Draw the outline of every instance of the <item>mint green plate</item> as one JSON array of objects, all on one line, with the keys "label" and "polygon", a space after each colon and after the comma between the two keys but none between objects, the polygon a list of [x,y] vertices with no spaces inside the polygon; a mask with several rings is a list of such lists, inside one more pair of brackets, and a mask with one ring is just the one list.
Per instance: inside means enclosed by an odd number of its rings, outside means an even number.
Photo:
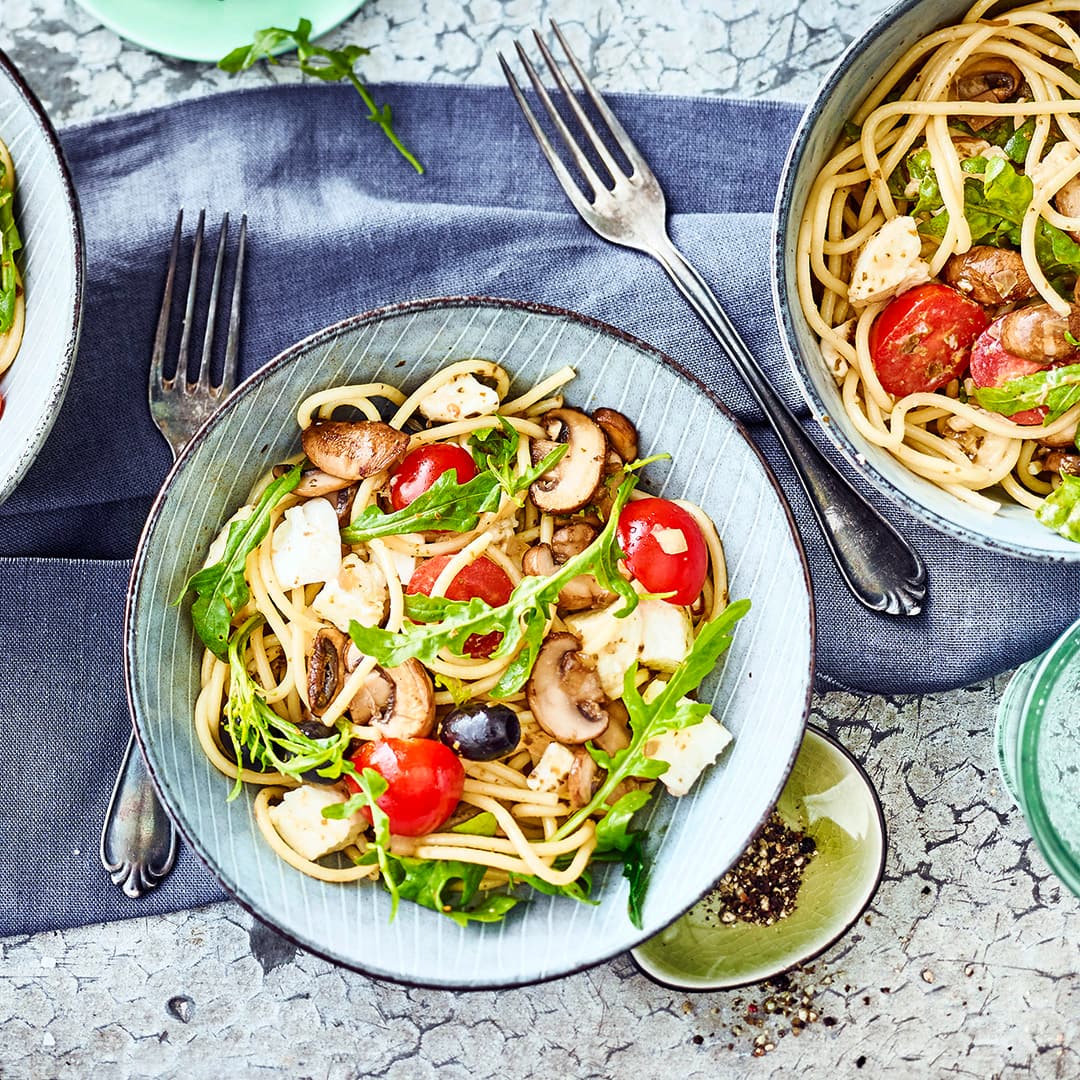
[{"label": "mint green plate", "polygon": [[873,898],[884,872],[887,832],[879,799],[867,775],[846,749],[819,729],[808,726],[797,758],[776,808],[789,827],[801,829],[817,843],[818,854],[809,863],[800,889],[796,908],[789,917],[768,927],[749,923],[719,924],[708,896],[668,927],[630,953],[641,971],[655,981],[684,990],[721,990],[761,982],[812,958],[839,940],[853,926]]},{"label": "mint green plate", "polygon": [[313,23],[312,38],[325,33],[346,19],[362,6],[363,0],[76,0],[84,9],[122,37],[155,52],[190,60],[215,62],[233,49],[250,41],[255,31],[270,26],[294,27],[302,16]]}]

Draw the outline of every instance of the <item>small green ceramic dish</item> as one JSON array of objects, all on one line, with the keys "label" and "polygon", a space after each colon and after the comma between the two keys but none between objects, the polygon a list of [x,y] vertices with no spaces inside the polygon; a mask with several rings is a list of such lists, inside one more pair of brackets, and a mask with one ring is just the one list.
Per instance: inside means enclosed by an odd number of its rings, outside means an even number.
[{"label": "small green ceramic dish", "polygon": [[250,41],[255,31],[270,26],[294,27],[302,16],[313,23],[312,38],[326,33],[358,10],[364,0],[76,0],[83,8],[119,35],[152,51],[189,60],[215,62],[233,49]]},{"label": "small green ceramic dish", "polygon": [[886,852],[886,829],[880,801],[865,771],[840,744],[818,729],[809,726],[796,761],[776,808],[789,827],[801,829],[816,842],[818,852],[805,873],[794,913],[769,927],[743,922],[721,925],[708,896],[662,932],[630,952],[643,974],[665,986],[691,991],[723,990],[758,983],[811,959],[839,940],[857,921],[871,901],[883,876]]}]

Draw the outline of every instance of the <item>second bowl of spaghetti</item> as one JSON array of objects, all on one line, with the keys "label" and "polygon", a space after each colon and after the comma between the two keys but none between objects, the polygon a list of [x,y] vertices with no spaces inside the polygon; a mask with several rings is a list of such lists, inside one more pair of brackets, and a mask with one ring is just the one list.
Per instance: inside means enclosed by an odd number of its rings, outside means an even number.
[{"label": "second bowl of spaghetti", "polygon": [[1080,40],[1062,5],[908,1],[890,10],[847,50],[804,117],[787,163],[778,196],[773,261],[775,297],[782,337],[815,418],[844,455],[882,491],[941,530],[988,548],[1043,561],[1080,561],[1080,453],[1076,439],[1080,413],[1080,106]]}]

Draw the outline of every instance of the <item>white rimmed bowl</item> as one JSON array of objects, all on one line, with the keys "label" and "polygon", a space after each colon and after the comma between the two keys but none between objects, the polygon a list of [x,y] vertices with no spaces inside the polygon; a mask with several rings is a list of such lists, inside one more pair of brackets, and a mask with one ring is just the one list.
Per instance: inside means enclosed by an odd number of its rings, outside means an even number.
[{"label": "white rimmed bowl", "polygon": [[1045,562],[1080,561],[1080,545],[1067,540],[1038,523],[1029,509],[1007,504],[996,514],[981,512],[907,469],[884,450],[867,442],[856,430],[844,410],[839,389],[822,359],[819,343],[800,306],[796,278],[796,250],[799,227],[813,181],[834,150],[845,122],[851,118],[870,90],[909,46],[937,29],[959,22],[971,5],[965,0],[906,0],[887,11],[846,50],[807,109],[795,137],[781,179],[775,212],[772,260],[773,290],[781,340],[813,414],[841,454],[884,495],[941,531],[987,549]]},{"label": "white rimmed bowl", "polygon": [[[299,342],[242,385],[183,452],[152,509],[133,570],[126,625],[126,673],[136,730],[163,800],[191,844],[238,902],[305,948],[374,976],[419,984],[466,988],[518,985],[566,974],[619,954],[656,932],[692,905],[739,855],[777,799],[802,739],[812,680],[813,616],[806,566],[788,509],[766,464],[729,413],[704,388],[657,351],[602,324],[556,309],[497,300],[466,298],[415,302],[355,317]],[[218,529],[263,470],[299,446],[294,409],[308,393],[351,381],[391,381],[408,391],[447,363],[474,355],[495,359],[513,374],[512,395],[570,362],[580,374],[567,390],[568,402],[587,409],[604,404],[623,410],[639,424],[642,455],[668,450],[674,460],[649,466],[643,483],[653,493],[691,498],[709,510],[725,542],[733,597],[749,596],[755,606],[736,630],[733,646],[702,691],[735,738],[721,760],[685,799],[655,798],[646,812],[652,873],[640,931],[626,917],[626,882],[611,866],[594,868],[595,908],[562,898],[539,897],[515,909],[503,924],[463,928],[437,913],[405,903],[390,923],[388,894],[378,884],[336,885],[313,881],[283,864],[263,842],[252,819],[252,793],[226,804],[229,783],[210,766],[198,746],[191,719],[198,686],[199,655],[187,610],[170,604]]]},{"label": "white rimmed bowl", "polygon": [[82,227],[77,199],[57,135],[42,106],[7,56],[0,50],[0,136],[11,151],[16,177],[15,213],[24,248],[19,255],[26,293],[26,323],[21,347],[13,363],[0,378],[4,407],[0,422],[0,503],[5,500],[28,470],[49,433],[61,407],[73,367],[82,312],[82,295],[85,273]]}]

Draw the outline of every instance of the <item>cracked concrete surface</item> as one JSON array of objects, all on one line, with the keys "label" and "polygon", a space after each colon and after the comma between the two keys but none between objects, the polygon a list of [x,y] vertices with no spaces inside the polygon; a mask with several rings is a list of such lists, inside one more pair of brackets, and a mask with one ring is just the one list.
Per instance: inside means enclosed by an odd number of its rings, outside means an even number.
[{"label": "cracked concrete surface", "polygon": [[[1080,903],[1050,875],[995,770],[991,729],[1004,678],[966,690],[922,697],[890,698],[834,693],[816,698],[813,719],[840,738],[865,765],[881,794],[891,834],[886,877],[864,921],[794,981],[809,991],[821,1019],[794,1037],[788,1023],[752,1014],[765,993],[756,989],[690,996],[653,985],[624,957],[583,974],[531,989],[459,994],[379,984],[299,952],[232,904],[0,942],[0,1077],[250,1076],[448,1078],[798,1075],[808,1080],[860,1077],[1080,1078]],[[328,40],[379,46],[364,68],[368,80],[498,83],[496,53],[550,17],[557,17],[602,88],[807,99],[843,47],[885,5],[879,0],[804,2],[593,0],[587,5],[511,0],[372,0]],[[0,0],[0,40],[60,124],[218,91],[230,78],[212,67],[158,57],[124,42],[66,0]],[[297,70],[284,66],[248,74],[246,81],[296,81]],[[776,1049],[756,1060],[751,1054],[756,1034],[768,1033]]]}]

